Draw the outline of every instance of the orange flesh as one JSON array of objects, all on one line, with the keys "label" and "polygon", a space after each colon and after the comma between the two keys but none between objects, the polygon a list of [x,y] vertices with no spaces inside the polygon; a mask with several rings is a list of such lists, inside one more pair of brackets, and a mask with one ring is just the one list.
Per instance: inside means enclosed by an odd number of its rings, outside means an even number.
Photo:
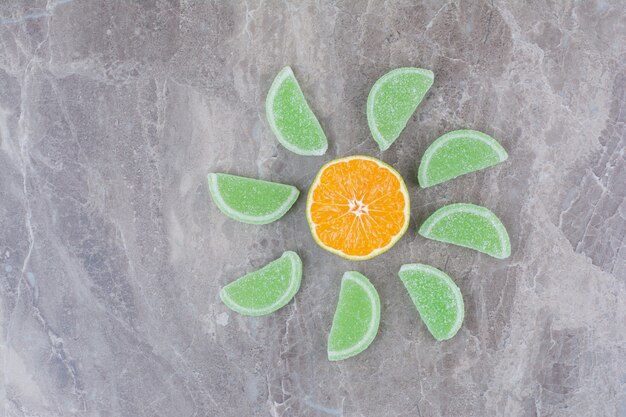
[{"label": "orange flesh", "polygon": [[395,237],[403,232],[406,226],[408,199],[402,191],[406,189],[402,181],[395,172],[373,161],[365,159],[351,159],[337,162],[326,167],[320,175],[318,183],[313,185],[312,196],[312,203],[309,208],[310,219],[313,223],[312,231],[323,245],[339,251],[350,257],[366,257],[375,251],[391,244]]}]

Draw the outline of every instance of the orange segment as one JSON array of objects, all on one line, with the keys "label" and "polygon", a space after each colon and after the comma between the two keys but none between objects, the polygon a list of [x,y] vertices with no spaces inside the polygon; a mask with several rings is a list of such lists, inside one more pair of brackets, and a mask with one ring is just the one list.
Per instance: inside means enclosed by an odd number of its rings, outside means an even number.
[{"label": "orange segment", "polygon": [[407,229],[409,220],[409,198],[405,183],[399,174],[391,167],[377,159],[365,156],[352,156],[331,161],[322,167],[310,189],[307,201],[307,216],[313,237],[320,246],[329,251],[346,258],[355,260],[372,258],[385,251],[395,244]]}]

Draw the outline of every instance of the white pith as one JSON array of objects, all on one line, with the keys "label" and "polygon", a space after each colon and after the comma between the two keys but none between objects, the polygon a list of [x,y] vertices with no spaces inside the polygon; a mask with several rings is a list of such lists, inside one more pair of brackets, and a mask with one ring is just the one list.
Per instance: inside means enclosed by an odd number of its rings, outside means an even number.
[{"label": "white pith", "polygon": [[[330,252],[347,259],[354,260],[365,260],[370,259],[384,252],[393,246],[405,233],[409,223],[410,217],[410,201],[407,188],[400,174],[392,167],[372,157],[359,155],[355,155],[350,157],[340,158],[329,162],[322,167],[311,186],[307,199],[307,208],[306,210],[307,220],[312,230],[312,234],[316,242],[319,245]],[[321,174],[329,167],[335,164],[349,161],[355,159],[362,159],[371,161],[388,170],[395,174],[400,181],[401,186],[399,190],[403,195],[406,202],[404,210],[404,215],[405,221],[401,230],[386,246],[377,249],[366,255],[360,256],[349,255],[342,251],[328,246],[319,240],[315,232],[316,225],[311,218],[311,207],[313,203],[313,190],[320,184],[321,178]],[[357,200],[355,196],[354,200]]]}]

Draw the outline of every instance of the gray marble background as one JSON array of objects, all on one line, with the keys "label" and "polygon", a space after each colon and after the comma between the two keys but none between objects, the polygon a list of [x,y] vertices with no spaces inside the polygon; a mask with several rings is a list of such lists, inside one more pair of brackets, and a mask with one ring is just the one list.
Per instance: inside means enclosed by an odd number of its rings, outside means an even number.
[{"label": "gray marble background", "polygon": [[[0,5],[0,411],[5,416],[344,416],[348,417],[469,416],[626,416],[626,163],[626,20],[623,1],[360,2],[236,1],[10,0]],[[204,177],[208,171],[222,171],[295,184],[304,194],[319,167],[327,160],[356,153],[372,155],[396,166],[407,180],[412,200],[412,227],[389,253],[366,262],[348,262],[317,248],[307,229],[302,196],[285,218],[266,227],[241,224],[224,217],[210,201]],[[368,132],[364,106],[370,86],[381,74],[398,66],[421,66],[435,71],[435,84],[397,143],[381,155]],[[330,140],[329,152],[322,157],[299,157],[278,145],[265,122],[264,99],[274,74],[291,64]],[[367,275],[379,290],[383,310],[379,335],[367,351],[342,363],[327,362],[325,345],[343,271],[355,269]],[[458,128],[480,129],[499,139],[511,157],[500,166],[423,191],[415,184],[416,162],[428,144],[444,132]],[[504,261],[420,238],[415,227],[437,208],[449,202],[471,202],[491,207],[510,229],[513,257]],[[292,303],[275,314],[255,319],[238,316],[219,302],[219,287],[289,250],[298,250],[305,264],[302,287]],[[401,263],[425,262],[446,270],[457,282],[465,297],[466,319],[457,337],[439,344],[426,331],[396,275]]]}]

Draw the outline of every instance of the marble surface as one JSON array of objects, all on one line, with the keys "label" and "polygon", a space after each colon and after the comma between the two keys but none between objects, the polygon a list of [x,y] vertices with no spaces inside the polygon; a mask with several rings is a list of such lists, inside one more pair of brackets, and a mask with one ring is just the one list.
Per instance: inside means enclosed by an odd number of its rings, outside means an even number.
[{"label": "marble surface", "polygon": [[[626,416],[626,161],[626,18],[621,0],[514,2],[315,1],[239,1],[8,0],[0,6],[0,416],[344,416],[348,417],[469,416]],[[413,204],[411,229],[389,253],[366,262],[348,262],[318,248],[306,226],[303,197],[281,221],[265,226],[242,225],[223,216],[210,201],[204,176],[210,171],[221,171],[295,184],[304,194],[320,165],[333,158],[358,153],[379,157],[395,166],[407,180]],[[364,104],[370,87],[381,74],[398,66],[421,66],[435,71],[435,84],[397,143],[382,154],[368,133]],[[423,191],[415,182],[416,161],[434,138],[455,128],[475,128],[496,136],[510,153],[509,161],[497,167]],[[368,276],[379,290],[383,309],[380,331],[372,346],[358,357],[339,363],[327,362],[325,346],[343,271],[356,269]],[[300,157],[277,145],[265,120],[264,99],[273,77],[283,65],[291,65],[330,140],[329,151],[322,157]],[[219,287],[289,249],[298,251],[305,263],[302,288],[291,304],[274,314],[253,320],[231,312],[218,300]],[[449,202],[470,202],[491,207],[510,229],[513,257],[503,261],[419,237],[415,227],[437,208]],[[402,263],[425,262],[444,269],[458,282],[466,301],[466,319],[456,338],[439,344],[426,332],[396,274]]]}]

